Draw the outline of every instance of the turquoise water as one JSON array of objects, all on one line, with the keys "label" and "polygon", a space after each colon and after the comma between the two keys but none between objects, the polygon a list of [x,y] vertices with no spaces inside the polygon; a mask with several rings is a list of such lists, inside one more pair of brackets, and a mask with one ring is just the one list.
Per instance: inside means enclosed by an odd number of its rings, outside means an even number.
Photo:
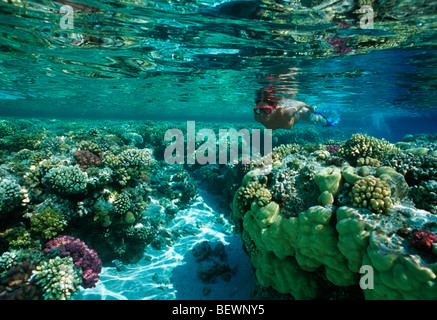
[{"label": "turquoise water", "polygon": [[[229,1],[195,0],[53,1],[1,0],[0,5],[0,179],[1,270],[0,298],[65,298],[65,294],[37,287],[46,280],[35,266],[29,267],[25,284],[11,284],[10,270],[30,256],[38,267],[55,257],[42,253],[45,244],[60,234],[79,238],[97,253],[102,263],[98,281],[90,288],[71,284],[71,299],[231,299],[276,298],[364,298],[356,290],[358,283],[339,284],[327,276],[331,286],[353,288],[346,292],[326,289],[318,295],[285,289],[257,274],[258,265],[250,259],[248,244],[242,239],[241,221],[235,218],[235,196],[244,176],[235,164],[185,165],[167,166],[164,160],[165,130],[177,128],[186,133],[187,121],[195,121],[198,129],[263,129],[253,116],[257,90],[272,86],[279,97],[294,98],[313,106],[336,126],[327,127],[299,122],[289,130],[278,130],[273,133],[273,147],[297,143],[302,147],[300,159],[293,151],[283,163],[306,161],[299,170],[311,163],[313,175],[322,167],[332,165],[343,168],[337,160],[313,163],[313,152],[334,144],[347,149],[354,134],[367,134],[375,139],[395,144],[401,154],[415,154],[408,160],[393,159],[393,154],[367,153],[379,161],[379,166],[391,166],[403,175],[411,195],[405,198],[396,193],[402,187],[391,185],[395,205],[431,212],[425,227],[416,222],[404,222],[410,233],[415,227],[435,233],[435,164],[437,109],[437,5],[428,1]],[[75,183],[59,182],[48,171],[81,163],[74,155],[77,151],[91,152],[97,161],[79,169]],[[413,295],[392,293],[385,288],[365,298],[418,298]],[[196,261],[195,247],[207,240],[213,253],[203,260]],[[32,218],[48,208],[54,209],[59,215],[45,223]],[[318,195],[306,198],[292,210],[304,211],[317,204]],[[426,252],[420,261],[435,272],[435,253]],[[341,155],[364,177],[355,157],[347,151]],[[306,273],[331,266],[318,262],[312,267],[298,260]],[[346,203],[335,193],[335,200],[327,205],[332,211]],[[128,149],[141,150],[134,155],[140,162],[121,156]],[[423,174],[405,168],[406,163],[420,163]],[[267,185],[275,200],[291,210],[281,197],[273,195],[276,185]],[[120,194],[127,195],[127,209],[120,209],[118,204]],[[342,181],[344,197],[348,196],[353,183]],[[423,298],[435,297],[436,286],[423,293]],[[299,179],[285,172],[285,178],[273,177],[278,181]],[[300,193],[307,186],[303,184],[287,191]],[[224,244],[224,254],[214,247],[218,243]],[[369,172],[379,178],[375,164]],[[359,12],[364,5],[370,5],[371,11]],[[152,161],[142,154],[151,149]],[[410,153],[419,146],[428,149]]]}]

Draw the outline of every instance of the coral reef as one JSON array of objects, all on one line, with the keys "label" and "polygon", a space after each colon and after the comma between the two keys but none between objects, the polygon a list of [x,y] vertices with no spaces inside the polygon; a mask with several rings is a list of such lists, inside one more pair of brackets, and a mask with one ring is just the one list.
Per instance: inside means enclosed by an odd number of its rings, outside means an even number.
[{"label": "coral reef", "polygon": [[367,176],[362,179],[358,180],[354,185],[351,192],[350,191],[349,196],[352,200],[352,204],[354,207],[365,208],[377,213],[381,213],[388,212],[392,208],[393,204],[391,198],[391,191],[389,185],[385,182],[378,178],[373,176]]},{"label": "coral reef", "polygon": [[[244,246],[255,268],[258,281],[263,287],[271,287],[283,294],[290,294],[297,299],[325,298],[329,287],[330,297],[347,292],[360,296],[359,289],[366,299],[435,299],[437,295],[435,276],[437,257],[436,242],[437,218],[430,212],[418,210],[410,207],[409,187],[403,175],[390,167],[381,165],[381,161],[394,152],[399,152],[390,144],[373,138],[359,136],[352,139],[339,149],[339,153],[354,164],[338,161],[338,166],[329,162],[329,158],[321,157],[309,148],[305,156],[302,151],[298,154],[289,153],[278,157],[269,170],[254,169],[246,174],[233,200],[233,214]],[[370,267],[374,274],[374,289],[369,289],[360,282],[363,266]],[[290,193],[303,199],[312,199],[300,207],[291,206],[284,199],[291,199]],[[271,193],[272,197],[259,201],[255,195],[261,182],[265,180],[263,194]],[[296,184],[296,177],[305,177],[308,184],[312,180],[313,189]],[[314,185],[318,192],[314,194]]]},{"label": "coral reef", "polygon": [[[324,134],[314,128],[304,129],[297,127],[287,131],[276,130],[273,135],[274,149],[260,159],[240,158],[235,162],[224,164],[169,165],[162,158],[167,144],[162,137],[169,128],[186,129],[186,124],[146,122],[69,122],[15,121],[0,121],[0,254],[0,299],[72,299],[79,291],[95,287],[101,275],[102,267],[116,262],[121,271],[123,263],[135,263],[144,257],[145,249],[159,250],[172,245],[182,235],[191,231],[168,228],[175,217],[193,204],[202,192],[217,195],[225,218],[231,220],[253,265],[259,286],[275,292],[276,297],[303,299],[335,299],[340,297],[375,299],[436,299],[437,227],[436,206],[437,144],[435,138],[426,135],[408,136],[396,145],[361,133],[344,138],[344,132],[333,129]],[[204,241],[192,249],[197,261],[197,274],[205,282],[232,279],[234,272],[222,247]],[[366,289],[361,282],[363,266],[373,271],[373,289]],[[219,128],[214,122],[210,128]]]}]

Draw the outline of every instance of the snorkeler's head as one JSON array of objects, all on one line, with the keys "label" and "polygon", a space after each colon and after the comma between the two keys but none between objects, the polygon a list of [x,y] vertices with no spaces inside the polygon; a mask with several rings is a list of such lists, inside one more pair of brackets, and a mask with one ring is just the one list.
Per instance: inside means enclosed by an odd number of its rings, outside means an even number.
[{"label": "snorkeler's head", "polygon": [[257,106],[261,104],[266,105],[268,105],[274,108],[276,108],[281,99],[280,98],[276,96],[275,88],[271,85],[269,85],[257,91],[257,95],[255,101],[255,102]]}]

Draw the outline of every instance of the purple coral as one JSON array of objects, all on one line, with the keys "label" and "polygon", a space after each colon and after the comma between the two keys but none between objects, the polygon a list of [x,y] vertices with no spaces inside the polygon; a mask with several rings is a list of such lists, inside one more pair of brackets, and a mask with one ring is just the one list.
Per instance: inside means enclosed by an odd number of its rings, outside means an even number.
[{"label": "purple coral", "polygon": [[101,165],[102,163],[102,151],[98,156],[91,152],[87,150],[78,150],[73,155],[75,159],[75,164],[78,164],[82,170],[85,170],[90,167],[97,167]]},{"label": "purple coral", "polygon": [[82,286],[85,288],[90,288],[94,287],[99,279],[99,274],[101,271],[102,262],[99,258],[96,251],[90,248],[82,241],[80,239],[69,236],[60,236],[48,242],[44,251],[46,253],[58,251],[61,257],[71,256],[76,267],[82,270]]},{"label": "purple coral", "polygon": [[339,150],[340,146],[341,145],[335,144],[330,144],[326,145],[327,152],[328,150],[331,153],[335,153]]},{"label": "purple coral", "polygon": [[425,230],[420,230],[414,229],[413,232],[412,236],[411,243],[415,248],[419,250],[428,251],[432,249],[432,244],[437,241],[437,237],[435,234]]},{"label": "purple coral", "polygon": [[346,46],[350,43],[350,38],[344,38],[329,36],[327,39],[327,43],[334,48],[334,50],[333,54],[346,54],[352,52],[352,48]]}]

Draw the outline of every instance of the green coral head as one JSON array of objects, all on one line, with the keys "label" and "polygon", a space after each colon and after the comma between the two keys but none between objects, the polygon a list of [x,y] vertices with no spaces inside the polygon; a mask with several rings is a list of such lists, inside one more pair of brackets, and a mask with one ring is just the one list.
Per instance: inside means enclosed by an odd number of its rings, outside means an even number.
[{"label": "green coral head", "polygon": [[385,182],[379,178],[372,176],[367,176],[362,179],[358,180],[354,185],[351,192],[348,194],[351,199],[353,207],[365,208],[373,212],[378,213],[386,213],[392,208],[393,204],[391,198],[391,191],[389,185]]}]

